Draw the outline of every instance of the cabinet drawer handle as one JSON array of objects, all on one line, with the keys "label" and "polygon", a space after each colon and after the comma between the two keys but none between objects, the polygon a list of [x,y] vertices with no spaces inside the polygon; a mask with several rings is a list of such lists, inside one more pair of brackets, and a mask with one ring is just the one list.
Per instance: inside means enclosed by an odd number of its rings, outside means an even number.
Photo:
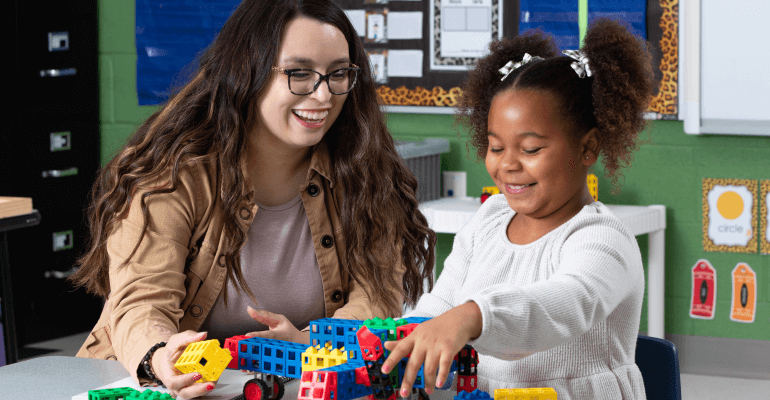
[{"label": "cabinet drawer handle", "polygon": [[56,69],[40,70],[40,77],[51,77],[68,76],[72,76],[76,74],[76,68],[68,68],[64,69]]},{"label": "cabinet drawer handle", "polygon": [[55,170],[43,171],[41,174],[43,178],[53,177],[54,178],[70,176],[77,175],[78,171],[77,167],[73,167],[68,169],[62,170]]}]

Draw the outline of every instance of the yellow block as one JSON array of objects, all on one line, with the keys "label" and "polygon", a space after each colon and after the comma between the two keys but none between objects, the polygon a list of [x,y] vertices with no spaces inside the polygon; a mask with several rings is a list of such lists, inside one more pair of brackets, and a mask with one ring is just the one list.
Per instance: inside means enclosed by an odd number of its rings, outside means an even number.
[{"label": "yellow block", "polygon": [[496,389],[494,393],[494,400],[557,400],[557,396],[556,391],[552,388],[518,388],[516,389]]},{"label": "yellow block", "polygon": [[198,372],[203,377],[196,382],[212,381],[216,381],[227,367],[232,358],[229,351],[221,348],[217,339],[190,343],[174,365],[182,373]]},{"label": "yellow block", "polygon": [[333,349],[329,346],[322,348],[321,349],[319,344],[317,347],[309,347],[306,351],[302,353],[302,372],[313,371],[338,365],[345,364],[347,361],[347,354],[345,351],[344,347],[340,349]]},{"label": "yellow block", "polygon": [[598,179],[596,175],[592,174],[588,174],[587,177],[587,183],[589,190],[590,193],[594,201],[598,201]]},{"label": "yellow block", "polygon": [[500,192],[499,188],[496,186],[488,186],[482,188],[482,194],[485,193],[487,193],[491,195],[499,194]]}]

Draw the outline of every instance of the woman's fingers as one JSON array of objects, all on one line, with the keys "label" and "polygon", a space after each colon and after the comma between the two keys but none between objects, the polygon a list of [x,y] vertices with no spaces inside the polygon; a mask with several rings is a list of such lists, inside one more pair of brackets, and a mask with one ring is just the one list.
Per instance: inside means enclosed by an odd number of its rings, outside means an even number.
[{"label": "woman's fingers", "polygon": [[216,382],[204,382],[200,383],[195,383],[191,385],[185,387],[175,392],[177,397],[176,396],[176,400],[197,398],[205,395],[213,391],[216,386]]},{"label": "woman's fingers", "polygon": [[268,311],[264,310],[257,310],[247,305],[247,311],[250,316],[256,321],[262,324],[268,326],[271,330],[276,328],[282,323],[281,315],[272,313]]}]

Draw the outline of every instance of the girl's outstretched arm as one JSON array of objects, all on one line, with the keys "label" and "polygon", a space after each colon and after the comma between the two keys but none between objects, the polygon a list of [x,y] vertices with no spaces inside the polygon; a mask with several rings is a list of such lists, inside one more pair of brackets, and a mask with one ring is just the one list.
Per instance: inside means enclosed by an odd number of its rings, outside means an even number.
[{"label": "girl's outstretched arm", "polygon": [[442,387],[447,378],[453,359],[469,340],[476,338],[481,334],[482,326],[482,314],[476,302],[468,302],[453,308],[437,317],[422,323],[410,334],[405,338],[395,342],[391,341],[385,343],[385,348],[391,351],[382,368],[382,373],[388,373],[398,366],[400,360],[410,355],[401,385],[400,397],[407,397],[411,391],[414,382],[420,367],[424,363],[425,390],[429,394],[433,394],[433,387]]}]

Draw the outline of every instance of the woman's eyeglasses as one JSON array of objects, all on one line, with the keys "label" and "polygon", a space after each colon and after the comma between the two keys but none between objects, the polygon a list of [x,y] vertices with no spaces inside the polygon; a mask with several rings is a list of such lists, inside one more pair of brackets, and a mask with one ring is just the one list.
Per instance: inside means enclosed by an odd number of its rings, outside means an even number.
[{"label": "woman's eyeglasses", "polygon": [[272,67],[272,71],[281,72],[288,76],[288,85],[291,92],[296,95],[308,95],[314,92],[320,85],[325,80],[331,93],[337,95],[341,95],[349,92],[355,85],[358,73],[362,69],[351,63],[352,67],[338,69],[324,75],[314,70],[308,69],[285,69],[276,67]]}]

